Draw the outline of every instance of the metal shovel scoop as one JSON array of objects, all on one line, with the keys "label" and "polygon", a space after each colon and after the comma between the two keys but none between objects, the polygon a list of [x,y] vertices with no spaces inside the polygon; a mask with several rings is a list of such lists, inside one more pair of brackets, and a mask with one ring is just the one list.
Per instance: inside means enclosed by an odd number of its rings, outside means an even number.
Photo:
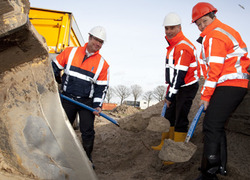
[{"label": "metal shovel scoop", "polygon": [[197,146],[190,142],[189,141],[190,139],[193,135],[195,128],[202,113],[204,109],[204,107],[205,106],[201,105],[193,120],[191,124],[185,140],[184,142],[176,142],[170,139],[166,139],[164,140],[164,144],[160,152],[159,153],[159,158],[165,161],[180,162],[185,162],[190,160],[190,159],[196,151],[197,150]]}]

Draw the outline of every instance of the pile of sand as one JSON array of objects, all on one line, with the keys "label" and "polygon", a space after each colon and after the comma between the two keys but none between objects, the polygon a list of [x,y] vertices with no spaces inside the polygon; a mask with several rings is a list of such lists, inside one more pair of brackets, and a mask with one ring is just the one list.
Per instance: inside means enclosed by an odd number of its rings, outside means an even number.
[{"label": "pile of sand", "polygon": [[112,112],[117,114],[124,115],[130,115],[136,113],[140,111],[138,108],[131,106],[125,105],[121,105],[112,110]]},{"label": "pile of sand", "polygon": [[[177,163],[167,166],[162,165],[162,160],[158,157],[159,151],[152,150],[151,146],[157,145],[160,143],[161,133],[163,129],[169,126],[164,118],[160,117],[163,101],[157,104],[137,113],[118,119],[120,127],[118,127],[110,123],[103,124],[104,118],[95,124],[96,134],[93,156],[93,160],[96,167],[95,171],[99,179],[104,180],[129,180],[163,180],[167,179],[182,180],[187,180],[194,179],[198,176],[203,147],[202,121],[204,114],[200,118],[193,136],[190,141],[197,146],[197,150],[193,156],[189,161],[181,163]],[[233,180],[238,179],[245,180],[250,179],[249,163],[250,161],[249,150],[250,146],[249,141],[249,136],[240,133],[236,133],[231,131],[227,131],[228,145],[228,175],[224,176],[218,175],[220,180]],[[197,95],[193,103],[189,116],[189,120],[192,121],[199,107],[199,95]],[[180,155],[184,153],[180,151]]]}]

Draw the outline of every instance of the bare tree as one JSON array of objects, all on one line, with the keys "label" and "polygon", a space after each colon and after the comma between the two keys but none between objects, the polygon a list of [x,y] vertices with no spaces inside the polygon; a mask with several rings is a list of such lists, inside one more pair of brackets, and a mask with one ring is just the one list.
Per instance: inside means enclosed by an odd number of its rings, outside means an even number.
[{"label": "bare tree", "polygon": [[121,105],[122,105],[124,98],[125,100],[128,96],[129,98],[130,92],[129,88],[123,85],[117,85],[119,86],[115,87],[115,89],[114,93],[121,99],[120,104]]},{"label": "bare tree", "polygon": [[153,92],[152,91],[148,91],[143,95],[143,99],[147,101],[148,106],[149,108],[149,104],[150,102],[153,98]]},{"label": "bare tree", "polygon": [[142,95],[143,92],[141,86],[137,85],[132,85],[131,88],[131,92],[134,98],[134,108],[136,106],[136,102],[138,98]]},{"label": "bare tree", "polygon": [[110,101],[112,98],[114,94],[114,89],[111,87],[109,87],[106,95],[106,99],[107,103],[110,103]]},{"label": "bare tree", "polygon": [[166,92],[166,87],[162,85],[160,86],[158,86],[154,89],[153,94],[154,98],[158,100],[159,102],[163,100],[165,96]]}]

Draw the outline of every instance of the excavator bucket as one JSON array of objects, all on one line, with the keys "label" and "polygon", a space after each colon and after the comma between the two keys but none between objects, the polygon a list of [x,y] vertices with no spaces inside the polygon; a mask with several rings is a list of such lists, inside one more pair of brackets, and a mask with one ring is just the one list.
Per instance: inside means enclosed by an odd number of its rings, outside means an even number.
[{"label": "excavator bucket", "polygon": [[74,180],[81,179],[97,179],[96,175],[92,167],[80,142],[66,116],[61,104],[59,95],[57,85],[54,79],[45,39],[38,33],[30,22],[28,17],[29,9],[29,0],[18,0],[14,1],[6,0],[1,0],[0,3],[0,140],[0,157],[1,161],[0,166],[1,171],[9,172],[9,173],[26,175],[33,179],[70,179]]}]

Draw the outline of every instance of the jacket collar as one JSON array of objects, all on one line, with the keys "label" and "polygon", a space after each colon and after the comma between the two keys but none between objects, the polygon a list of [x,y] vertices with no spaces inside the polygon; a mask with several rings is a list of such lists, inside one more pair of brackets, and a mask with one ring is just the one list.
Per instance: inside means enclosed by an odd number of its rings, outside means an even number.
[{"label": "jacket collar", "polygon": [[214,29],[220,26],[220,24],[221,24],[223,23],[216,18],[210,25],[208,25],[200,35],[200,36],[197,40],[197,42],[202,43],[202,39],[210,32]]},{"label": "jacket collar", "polygon": [[166,35],[165,38],[166,40],[170,46],[175,46],[178,42],[179,44],[180,40],[182,40],[184,36],[182,31],[180,31],[176,36],[171,39],[168,39]]},{"label": "jacket collar", "polygon": [[87,47],[88,43],[85,43],[83,47],[84,51],[87,56],[88,57],[98,54],[99,54],[99,50],[93,53],[89,53],[87,50]]}]

